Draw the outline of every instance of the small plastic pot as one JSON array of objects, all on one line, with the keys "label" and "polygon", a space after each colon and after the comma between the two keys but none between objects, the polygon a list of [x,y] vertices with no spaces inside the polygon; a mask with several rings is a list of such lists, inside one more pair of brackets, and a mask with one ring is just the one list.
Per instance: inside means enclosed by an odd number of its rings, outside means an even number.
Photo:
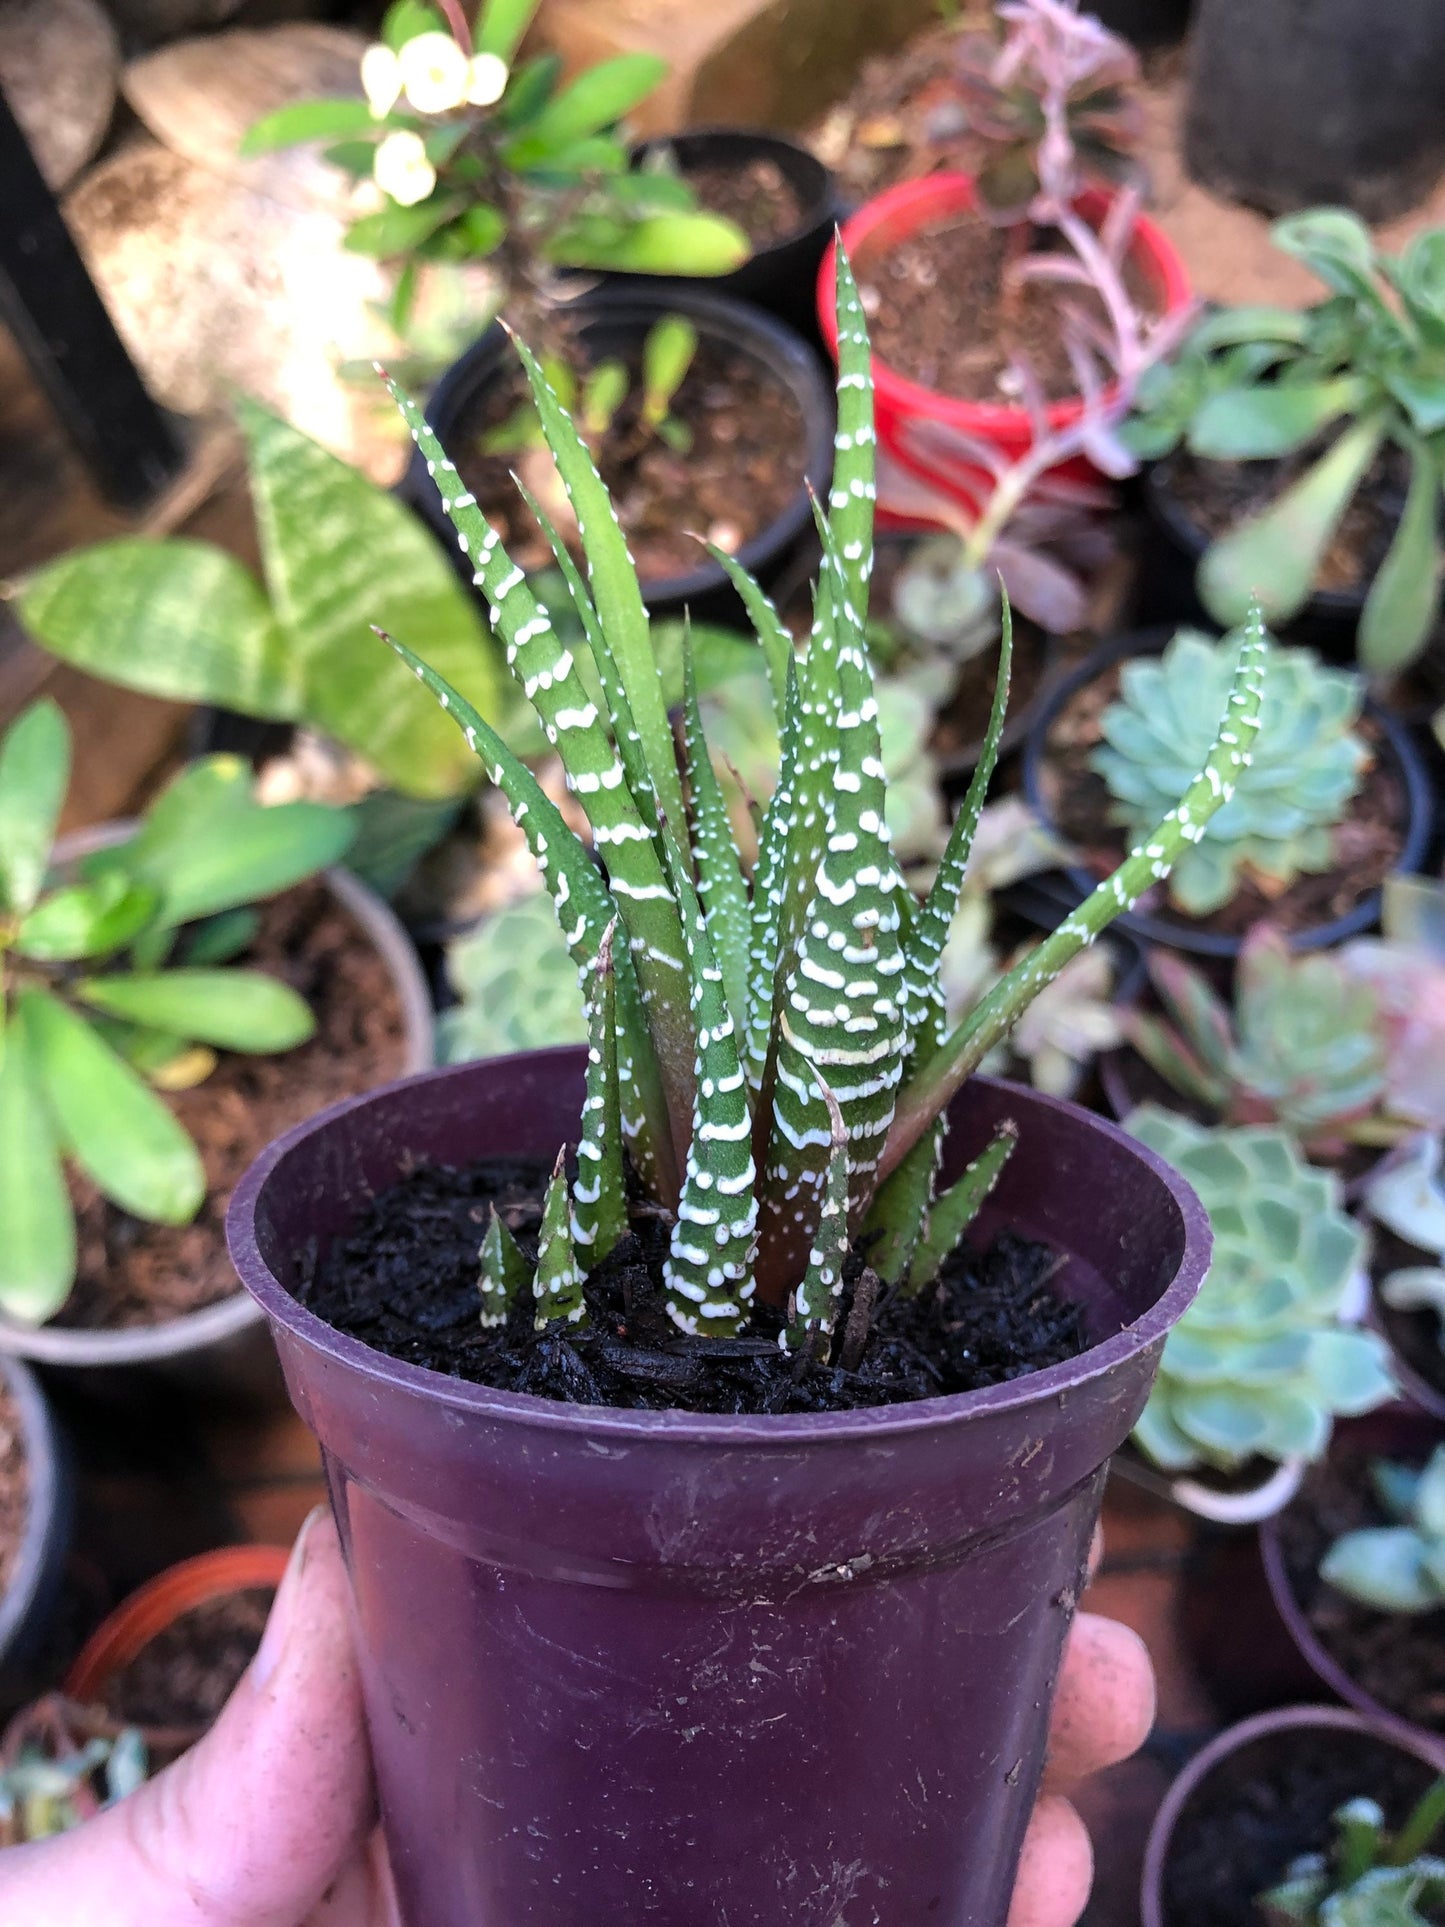
[{"label": "small plastic pot", "polygon": [[1441,1321],[1430,1311],[1400,1311],[1385,1304],[1381,1298],[1373,1277],[1368,1321],[1391,1348],[1393,1368],[1404,1400],[1439,1425],[1445,1424],[1445,1392],[1423,1369],[1427,1356],[1440,1356],[1445,1365],[1445,1350],[1441,1350]]},{"label": "small plastic pot", "polygon": [[[1045,822],[1050,822],[1043,778],[1048,759],[1048,736],[1056,720],[1076,694],[1129,656],[1160,653],[1173,632],[1165,628],[1131,633],[1104,645],[1048,692],[1033,721],[1024,750],[1023,773],[1027,799]],[[1379,752],[1393,770],[1405,801],[1405,829],[1396,869],[1409,873],[1421,868],[1434,828],[1434,791],[1423,759],[1406,729],[1389,709],[1367,696],[1363,711],[1380,734]],[[1239,956],[1243,938],[1209,930],[1164,912],[1134,910],[1119,916],[1115,927],[1144,944],[1160,944],[1198,956],[1234,960]],[[1370,892],[1347,915],[1290,934],[1290,949],[1304,951],[1332,947],[1377,925],[1380,912],[1380,892]],[[1056,900],[1062,916],[1072,910],[1092,891],[1098,879],[1082,865],[1069,865],[1056,874],[1050,889],[1036,899],[1042,908]]]},{"label": "small plastic pot", "polygon": [[[1173,1927],[1165,1905],[1165,1876],[1176,1833],[1190,1805],[1205,1783],[1221,1777],[1226,1787],[1232,1777],[1243,1782],[1259,1760],[1295,1751],[1317,1755],[1325,1746],[1347,1747],[1360,1757],[1363,1775],[1366,1748],[1387,1749],[1411,1756],[1421,1764],[1417,1798],[1445,1767],[1445,1748],[1430,1746],[1346,1709],[1308,1706],[1286,1708],[1262,1714],[1231,1727],[1203,1748],[1173,1783],[1155,1819],[1146,1848],[1140,1899],[1141,1927]],[[1322,1847],[1323,1840],[1300,1842],[1300,1851]]]},{"label": "small plastic pot", "polygon": [[1278,1463],[1259,1461],[1236,1476],[1211,1481],[1197,1476],[1186,1477],[1161,1471],[1131,1442],[1116,1456],[1115,1469],[1124,1480],[1211,1524],[1228,1527],[1253,1526],[1278,1514],[1297,1494],[1306,1470],[1306,1461],[1296,1457]]},{"label": "small plastic pot", "polygon": [[[1319,1639],[1290,1582],[1277,1518],[1265,1521],[1260,1528],[1261,1556],[1275,1610],[1300,1654],[1329,1692],[1396,1735],[1430,1749],[1445,1763],[1445,1736],[1420,1727],[1380,1704],[1364,1690]],[[1437,1422],[1405,1406],[1397,1404],[1337,1428],[1330,1454],[1346,1453],[1353,1457],[1395,1457],[1422,1463],[1441,1439]]]},{"label": "small plastic pot", "polygon": [[806,337],[815,336],[814,291],[821,259],[845,210],[832,172],[811,151],[779,134],[758,129],[719,127],[691,130],[642,142],[633,151],[633,164],[638,167],[653,155],[671,153],[685,179],[690,169],[713,168],[741,171],[758,158],[773,163],[798,197],[802,211],[798,226],[780,239],[755,251],[731,273],[699,283],[696,278],[607,275],[609,285],[703,289],[750,303],[779,317]]},{"label": "small plastic pot", "polygon": [[[59,1381],[89,1395],[123,1405],[143,1404],[158,1393],[249,1406],[275,1405],[282,1397],[274,1349],[263,1319],[247,1293],[238,1291],[210,1305],[160,1324],[108,1330],[29,1325],[0,1313],[0,1354],[26,1358]],[[388,905],[348,871],[333,868],[325,873],[326,888],[364,932],[387,966],[404,1016],[404,1063],[409,1073],[424,1069],[434,1061],[434,1020],[429,990],[409,938]],[[134,823],[121,821],[74,834],[57,844],[56,860],[61,866],[122,841],[134,832]]]},{"label": "small plastic pot", "polygon": [[[1024,454],[1035,439],[1030,417],[1022,406],[949,397],[904,376],[874,355],[876,425],[882,447],[909,471],[974,510],[977,506],[968,486],[986,478],[964,454],[950,459],[945,454],[950,430],[991,443],[1008,462]],[[869,261],[926,228],[976,209],[976,193],[971,175],[942,171],[899,184],[864,204],[843,226],[842,241],[858,279],[866,280]],[[1130,257],[1164,312],[1173,314],[1189,307],[1194,299],[1184,264],[1162,231],[1142,215],[1137,222]],[[836,358],[836,261],[834,248],[827,249],[818,281],[818,320],[824,338]],[[1109,190],[1090,187],[1079,198],[1078,209],[1088,220],[1101,221],[1113,197]],[[1076,420],[1084,407],[1080,398],[1051,403],[1046,413],[1050,428],[1063,428]],[[1097,471],[1080,459],[1061,468],[1060,474],[1098,480]]]},{"label": "small plastic pot", "polygon": [[[658,320],[671,313],[687,317],[702,338],[712,338],[752,358],[793,396],[803,419],[805,454],[795,496],[779,516],[738,550],[738,561],[767,585],[785,564],[798,537],[813,524],[809,490],[824,497],[831,473],[835,410],[831,391],[817,358],[804,340],[776,317],[741,302],[702,292],[694,282],[680,282],[658,289],[611,284],[592,289],[569,304],[582,345],[598,360],[634,351]],[[479,394],[515,365],[515,352],[499,326],[492,327],[455,362],[438,383],[427,406],[427,418],[449,452],[459,426],[472,412]],[[697,620],[745,620],[743,609],[724,571],[699,549],[700,564],[683,575],[642,582],[643,597],[652,616],[678,616],[688,609]],[[471,570],[463,567],[454,533],[420,452],[415,450],[400,492],[430,526],[468,586],[472,586]]]},{"label": "small plastic pot", "polygon": [[0,1676],[34,1652],[47,1626],[64,1568],[71,1537],[73,1498],[68,1453],[38,1378],[23,1361],[0,1354],[0,1381],[19,1411],[28,1481],[27,1516],[8,1583],[0,1597]]},{"label": "small plastic pot", "polygon": [[236,1268],[272,1320],[293,1400],[321,1443],[355,1592],[362,1675],[391,1862],[410,1927],[573,1927],[582,1920],[676,1923],[724,1910],[734,1927],[832,1927],[845,1912],[883,1927],[1003,1927],[1023,1829],[1037,1788],[1058,1657],[1084,1569],[1108,1461],[1143,1408],[1166,1334],[1191,1300],[1208,1263],[1209,1229],[1197,1200],[1174,1172],[1122,1133],[1076,1107],[988,1079],[973,1079],[953,1105],[947,1168],[976,1153],[1005,1115],[1018,1120],[1022,1141],[985,1213],[982,1238],[1007,1224],[1068,1254],[1060,1287],[1080,1299],[1097,1342],[1079,1359],[973,1395],[831,1416],[725,1417],[594,1409],[499,1393],[395,1361],[326,1326],[290,1294],[299,1259],[349,1228],[362,1204],[419,1158],[456,1163],[501,1153],[548,1157],[578,1129],[586,1052],[571,1047],[441,1070],[336,1108],[272,1145],[237,1189],[229,1222]]}]

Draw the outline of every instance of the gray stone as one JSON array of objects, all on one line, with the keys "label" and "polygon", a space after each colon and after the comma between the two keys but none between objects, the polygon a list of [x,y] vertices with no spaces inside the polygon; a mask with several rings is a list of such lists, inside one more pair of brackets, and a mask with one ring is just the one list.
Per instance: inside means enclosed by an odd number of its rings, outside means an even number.
[{"label": "gray stone", "polygon": [[94,0],[0,0],[0,84],[48,184],[57,192],[66,187],[99,148],[113,117],[120,57],[114,26]]}]

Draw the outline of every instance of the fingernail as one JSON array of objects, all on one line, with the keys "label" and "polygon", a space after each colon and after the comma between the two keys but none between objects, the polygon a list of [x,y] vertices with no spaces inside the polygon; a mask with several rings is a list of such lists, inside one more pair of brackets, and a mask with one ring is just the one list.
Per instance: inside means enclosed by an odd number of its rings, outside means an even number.
[{"label": "fingernail", "polygon": [[302,1585],[309,1547],[314,1540],[315,1528],[328,1516],[326,1506],[315,1507],[304,1521],[293,1547],[287,1567],[274,1599],[259,1646],[250,1668],[252,1683],[257,1691],[264,1689],[275,1672],[287,1643]]}]

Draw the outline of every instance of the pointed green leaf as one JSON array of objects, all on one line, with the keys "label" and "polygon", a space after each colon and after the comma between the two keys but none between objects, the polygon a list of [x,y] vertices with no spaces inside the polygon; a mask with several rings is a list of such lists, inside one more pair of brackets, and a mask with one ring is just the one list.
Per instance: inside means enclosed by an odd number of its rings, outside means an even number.
[{"label": "pointed green leaf", "polygon": [[58,889],[43,897],[21,924],[15,943],[20,954],[38,961],[60,962],[105,955],[129,944],[155,916],[160,900],[158,892],[148,884],[137,882],[120,871],[109,871],[92,880]]},{"label": "pointed green leaf", "polygon": [[205,1197],[206,1181],[197,1150],[169,1109],[80,1016],[46,992],[25,988],[18,997],[35,1064],[66,1147],[109,1199],[140,1218],[174,1224],[189,1222]]},{"label": "pointed green leaf", "polygon": [[535,1323],[539,1331],[556,1320],[575,1326],[587,1316],[582,1275],[572,1237],[567,1183],[563,1167],[565,1152],[560,1152],[546,1193],[533,1288],[536,1302]]},{"label": "pointed green leaf", "polygon": [[932,1282],[961,1241],[996,1184],[1018,1141],[1018,1127],[1010,1119],[1001,1122],[986,1148],[965,1169],[958,1179],[932,1203],[925,1232],[915,1253],[909,1275],[910,1291]]},{"label": "pointed green leaf", "polygon": [[11,1317],[39,1325],[62,1307],[73,1283],[76,1259],[74,1224],[50,1114],[33,1064],[26,1019],[21,1011],[0,1040],[0,1226],[0,1308]]},{"label": "pointed green leaf", "polygon": [[656,88],[667,73],[666,62],[651,54],[623,54],[586,69],[544,108],[522,137],[509,146],[506,157],[509,166],[520,169],[546,162],[554,152],[614,124]]},{"label": "pointed green leaf", "polygon": [[532,1296],[533,1269],[518,1246],[514,1236],[492,1206],[488,1226],[481,1248],[479,1286],[482,1303],[480,1324],[485,1329],[506,1325],[511,1308],[523,1295]]},{"label": "pointed green leaf", "polygon": [[115,974],[79,981],[74,993],[89,1006],[145,1026],[167,1031],[177,1037],[240,1052],[267,1054],[289,1050],[315,1034],[315,1018],[308,1004],[290,987],[261,972],[183,968],[155,974]]},{"label": "pointed green leaf", "polygon": [[1406,503],[1388,551],[1371,584],[1361,618],[1357,645],[1362,666],[1372,675],[1389,676],[1407,667],[1420,654],[1433,631],[1439,612],[1441,555],[1438,524],[1439,473],[1430,452],[1421,444],[1415,444]]},{"label": "pointed green leaf", "polygon": [[788,1350],[803,1347],[813,1333],[831,1334],[838,1315],[844,1284],[844,1265],[849,1249],[849,1139],[841,1110],[831,1088],[815,1072],[815,1083],[827,1113],[831,1139],[819,1221],[808,1257],[807,1271],[790,1304],[788,1321],[779,1340]]},{"label": "pointed green leaf", "polygon": [[243,136],[237,151],[242,158],[250,158],[298,144],[374,132],[378,126],[365,99],[323,98],[291,102],[256,121]]},{"label": "pointed green leaf", "polygon": [[510,64],[537,10],[539,0],[486,0],[475,29],[474,43],[477,53],[492,53]]},{"label": "pointed green leaf", "polygon": [[833,478],[829,498],[831,527],[839,551],[851,601],[861,611],[866,611],[873,556],[876,441],[871,356],[866,318],[847,256],[840,242],[836,245],[836,318],[838,346],[837,421]]},{"label": "pointed green leaf", "polygon": [[628,1217],[618,1072],[616,999],[613,943],[618,927],[615,919],[605,932],[599,949],[594,988],[590,1001],[588,1066],[572,1208],[572,1241],[589,1270],[607,1258],[628,1229]]},{"label": "pointed green leaf", "polygon": [[716,961],[722,970],[727,1004],[741,1037],[746,1020],[750,924],[751,916],[749,898],[723,792],[709,753],[699,706],[693,653],[689,642],[685,647],[684,727],[693,829],[692,846],[697,866],[697,884]]},{"label": "pointed green leaf", "polygon": [[51,848],[68,784],[70,761],[70,732],[61,710],[51,699],[41,699],[24,712],[0,741],[0,906],[22,916],[29,911],[39,895],[49,865]]},{"label": "pointed green leaf", "polygon": [[765,657],[778,724],[781,731],[786,716],[789,667],[795,656],[793,639],[775,607],[756,580],[731,554],[709,541],[705,545],[708,555],[725,571],[744,604]]}]

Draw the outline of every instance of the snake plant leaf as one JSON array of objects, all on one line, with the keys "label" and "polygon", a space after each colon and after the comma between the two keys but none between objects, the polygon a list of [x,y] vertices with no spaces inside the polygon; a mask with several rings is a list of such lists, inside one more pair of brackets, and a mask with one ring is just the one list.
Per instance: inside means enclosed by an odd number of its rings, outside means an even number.
[{"label": "snake plant leaf", "polygon": [[400,665],[374,646],[373,623],[423,643],[434,667],[486,717],[505,716],[505,678],[478,611],[432,538],[406,506],[257,403],[242,399],[237,409],[250,452],[251,486],[272,608],[303,684],[306,719],[360,754],[392,785],[410,796],[447,797],[468,786],[473,766],[455,732]]},{"label": "snake plant leaf", "polygon": [[830,1142],[819,1224],[809,1253],[806,1273],[790,1303],[788,1320],[779,1340],[785,1349],[798,1350],[816,1333],[830,1334],[835,1325],[843,1293],[845,1263],[850,1243],[848,1206],[849,1196],[848,1132],[837,1099],[825,1081],[815,1074],[815,1082],[827,1113]]},{"label": "snake plant leaf", "polygon": [[490,1212],[488,1228],[481,1247],[479,1284],[482,1306],[479,1322],[485,1330],[506,1325],[511,1310],[524,1294],[532,1296],[533,1270],[508,1227],[493,1206]]},{"label": "snake plant leaf", "polygon": [[1236,461],[1278,458],[1301,447],[1338,418],[1357,409],[1366,394],[1365,384],[1359,377],[1341,376],[1329,380],[1230,389],[1207,396],[1194,419],[1187,438],[1191,453],[1203,458]]},{"label": "snake plant leaf", "polygon": [[93,879],[58,889],[44,896],[19,926],[14,946],[20,954],[36,961],[58,962],[103,956],[120,949],[135,939],[154,918],[160,903],[159,893],[150,885],[132,879],[119,871],[108,871]]},{"label": "snake plant leaf", "polygon": [[22,916],[32,909],[44,882],[56,829],[68,785],[70,764],[70,732],[62,712],[51,699],[41,699],[26,710],[0,740],[0,907]]},{"label": "snake plant leaf", "polygon": [[265,1054],[288,1051],[313,1036],[317,1022],[309,1005],[293,989],[262,972],[183,968],[155,973],[109,974],[77,981],[74,994],[88,1006],[141,1025],[167,1031],[173,1036],[239,1052]]},{"label": "snake plant leaf", "polygon": [[748,1017],[745,1064],[750,1087],[760,1092],[777,1034],[773,1019],[780,978],[781,916],[789,843],[795,818],[794,799],[802,758],[803,715],[800,683],[794,658],[787,662],[787,691],[776,786],[764,813],[753,874],[749,952]]},{"label": "snake plant leaf", "polygon": [[0,1309],[12,1317],[39,1325],[60,1309],[73,1283],[76,1260],[75,1230],[52,1120],[34,1064],[26,1016],[17,1011],[0,1043],[0,1222],[5,1228],[0,1243]]},{"label": "snake plant leaf", "polygon": [[1256,600],[1266,621],[1276,625],[1294,617],[1309,599],[1325,552],[1348,504],[1375,457],[1384,435],[1383,421],[1373,414],[1352,423],[1312,467],[1267,507],[1213,542],[1200,561],[1196,579],[1200,597],[1211,615],[1226,627],[1242,623]]},{"label": "snake plant leaf", "polygon": [[936,1279],[944,1263],[952,1255],[996,1185],[1018,1141],[1018,1127],[1010,1120],[1002,1121],[985,1149],[968,1165],[958,1179],[935,1199],[929,1212],[926,1228],[916,1247],[909,1270],[909,1289],[914,1292]]},{"label": "snake plant leaf", "polygon": [[504,156],[509,167],[521,169],[547,162],[557,151],[615,124],[651,93],[666,76],[667,63],[653,54],[637,53],[617,56],[585,70],[544,107],[523,134],[509,144]]},{"label": "snake plant leaf", "polygon": [[1438,507],[1441,476],[1429,451],[1418,442],[1413,448],[1411,475],[1405,505],[1388,551],[1370,586],[1358,631],[1357,646],[1363,668],[1372,675],[1386,677],[1406,668],[1424,649],[1439,615],[1441,556]]},{"label": "snake plant leaf", "polygon": [[182,1224],[193,1218],[205,1195],[206,1180],[196,1148],[168,1108],[78,1014],[47,992],[27,986],[18,997],[38,1073],[65,1146],[106,1197],[137,1216],[155,1222]]},{"label": "snake plant leaf", "polygon": [[624,1164],[617,1049],[616,995],[613,944],[617,929],[615,919],[602,937],[596,969],[597,986],[590,1000],[587,1075],[572,1201],[572,1238],[581,1258],[593,1267],[608,1257],[628,1229],[628,1207]]},{"label": "snake plant leaf", "polygon": [[172,700],[214,704],[243,714],[281,721],[299,720],[305,707],[302,666],[253,575],[231,555],[209,544],[191,540],[126,537],[84,548],[41,567],[22,583],[18,599],[20,619],[34,639],[51,654],[110,683]]},{"label": "snake plant leaf", "polygon": [[551,1323],[578,1324],[586,1312],[582,1271],[573,1241],[567,1182],[564,1169],[565,1148],[560,1151],[545,1195],[536,1269],[533,1279],[536,1329],[543,1330]]},{"label": "snake plant leaf", "polygon": [[829,498],[831,527],[839,550],[849,598],[857,609],[866,610],[873,555],[873,530],[875,501],[874,458],[876,446],[871,356],[866,319],[852,271],[842,247],[835,249],[837,278],[838,394],[833,478]]},{"label": "snake plant leaf", "polygon": [[474,45],[477,53],[490,53],[507,62],[511,62],[538,8],[538,0],[486,0],[474,29]]},{"label": "snake plant leaf", "polygon": [[751,907],[725,798],[709,752],[700,711],[693,651],[688,645],[685,654],[684,728],[687,774],[691,800],[692,841],[697,867],[697,886],[717,963],[722,970],[726,1001],[741,1038],[747,1018],[748,965]]}]

